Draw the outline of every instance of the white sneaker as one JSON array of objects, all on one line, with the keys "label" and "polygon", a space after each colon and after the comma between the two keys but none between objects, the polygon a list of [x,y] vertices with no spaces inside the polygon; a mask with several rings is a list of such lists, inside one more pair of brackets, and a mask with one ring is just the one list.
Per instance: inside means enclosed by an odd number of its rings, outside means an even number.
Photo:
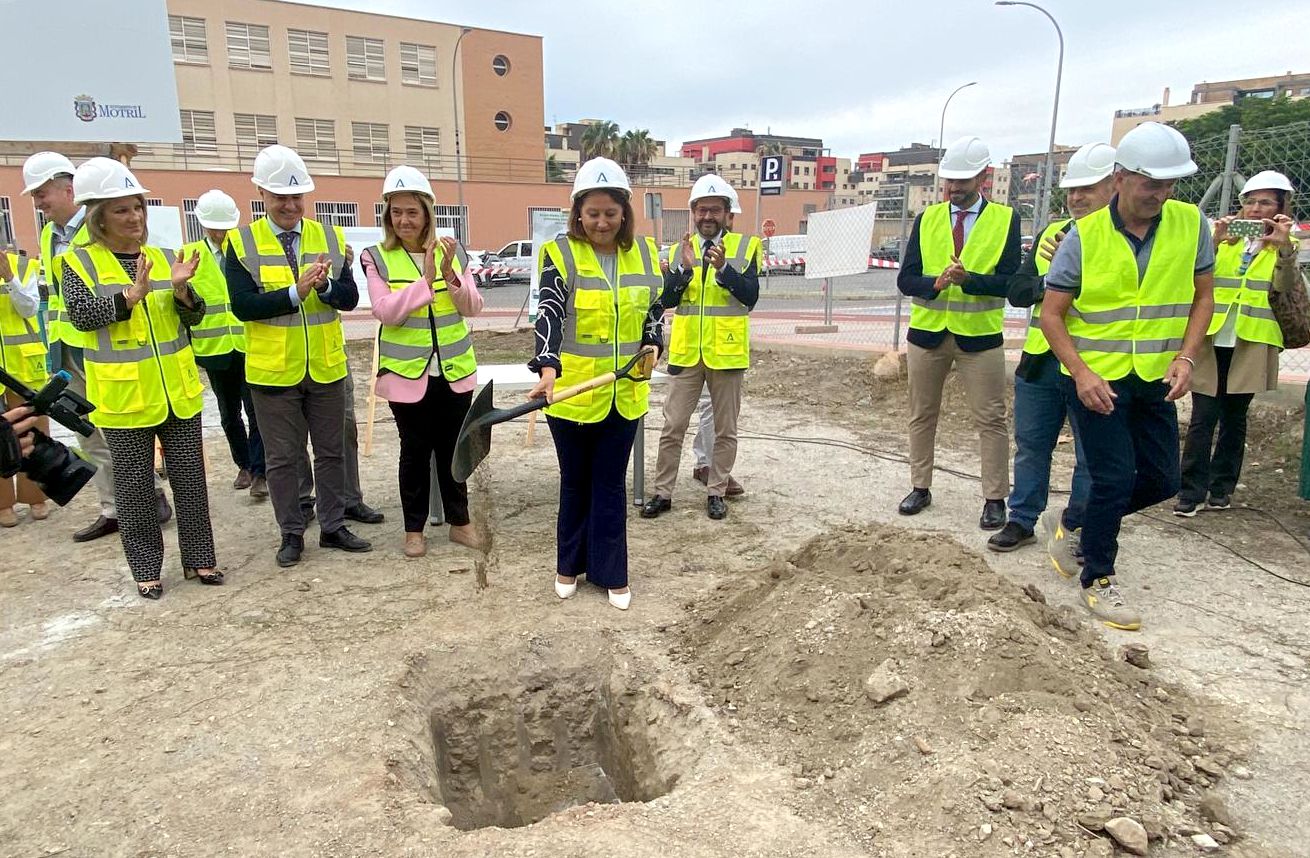
[{"label": "white sneaker", "polygon": [[573,583],[566,584],[559,581],[557,576],[554,583],[555,592],[561,600],[569,598],[576,594],[577,588],[576,577]]},{"label": "white sneaker", "polygon": [[1100,577],[1089,587],[1083,589],[1081,593],[1083,602],[1095,617],[1105,625],[1112,628],[1129,631],[1138,631],[1142,625],[1140,615],[1128,605],[1113,576]]},{"label": "white sneaker", "polygon": [[619,594],[613,590],[608,590],[608,599],[610,604],[614,607],[620,610],[628,610],[631,602],[632,594],[630,588],[627,592]]}]

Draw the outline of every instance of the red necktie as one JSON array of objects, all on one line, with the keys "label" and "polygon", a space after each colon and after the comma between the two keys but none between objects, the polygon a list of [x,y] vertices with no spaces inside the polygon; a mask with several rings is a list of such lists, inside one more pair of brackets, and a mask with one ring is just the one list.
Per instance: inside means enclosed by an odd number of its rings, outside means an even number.
[{"label": "red necktie", "polygon": [[969,212],[968,210],[959,210],[956,214],[956,219],[953,228],[952,234],[954,246],[954,254],[958,258],[961,252],[965,242],[964,227],[964,222]]}]

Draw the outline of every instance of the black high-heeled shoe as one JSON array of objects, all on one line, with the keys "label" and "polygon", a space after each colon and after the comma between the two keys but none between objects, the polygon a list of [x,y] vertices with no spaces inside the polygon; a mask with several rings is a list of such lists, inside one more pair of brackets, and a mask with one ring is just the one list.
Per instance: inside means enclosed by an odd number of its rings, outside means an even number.
[{"label": "black high-heeled shoe", "polygon": [[147,584],[138,583],[137,587],[139,596],[149,600],[159,600],[162,596],[163,589],[161,582],[154,582]]},{"label": "black high-heeled shoe", "polygon": [[184,567],[184,578],[187,580],[198,579],[202,585],[207,585],[216,586],[224,584],[224,574],[220,571],[216,570],[209,573],[201,573],[198,569],[189,567]]}]

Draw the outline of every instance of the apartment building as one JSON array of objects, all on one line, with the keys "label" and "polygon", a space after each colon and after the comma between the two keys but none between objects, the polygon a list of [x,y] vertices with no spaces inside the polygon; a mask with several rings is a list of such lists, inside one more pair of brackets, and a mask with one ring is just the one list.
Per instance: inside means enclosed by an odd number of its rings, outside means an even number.
[{"label": "apartment building", "polygon": [[1294,73],[1289,70],[1286,74],[1254,78],[1198,83],[1194,85],[1188,103],[1170,104],[1171,91],[1167,86],[1163,91],[1161,101],[1148,107],[1116,110],[1113,117],[1110,142],[1115,146],[1126,132],[1146,121],[1168,123],[1197,117],[1247,97],[1264,98],[1286,97],[1297,98],[1310,97],[1310,73]]}]

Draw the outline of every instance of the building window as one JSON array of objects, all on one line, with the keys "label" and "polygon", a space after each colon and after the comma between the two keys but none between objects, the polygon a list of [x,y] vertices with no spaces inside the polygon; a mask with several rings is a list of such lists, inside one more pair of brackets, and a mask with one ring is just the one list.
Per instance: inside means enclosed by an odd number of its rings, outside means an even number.
[{"label": "building window", "polygon": [[155,198],[151,197],[146,199],[146,204],[150,207],[162,207],[164,204],[164,200],[161,198]]},{"label": "building window", "polygon": [[295,121],[296,129],[297,151],[304,158],[333,160],[336,156],[334,120],[303,118],[297,117]]},{"label": "building window", "polygon": [[500,111],[495,114],[494,121],[495,127],[502,132],[508,131],[512,124],[512,120],[509,114],[505,111]]},{"label": "building window", "polygon": [[360,122],[352,122],[352,134],[353,150],[356,161],[383,161],[387,158],[389,151],[389,129],[388,124]]},{"label": "building window", "polygon": [[528,228],[524,235],[532,235],[532,217],[535,212],[542,212],[559,213],[561,209],[554,207],[541,207],[531,206],[527,208]]},{"label": "building window", "polygon": [[343,227],[353,227],[358,226],[357,203],[349,202],[316,202],[314,206],[315,212],[315,218],[326,226],[333,225]]},{"label": "building window", "polygon": [[358,80],[385,81],[385,61],[384,44],[382,40],[347,35],[346,42],[348,78]]},{"label": "building window", "polygon": [[204,230],[194,213],[198,200],[191,198],[183,198],[183,208],[185,235],[185,239],[188,243],[199,241],[205,238]]},{"label": "building window", "polygon": [[47,220],[41,211],[34,208],[34,213],[36,228],[38,234],[43,230]]},{"label": "building window", "polygon": [[186,154],[207,155],[217,155],[217,147],[215,114],[211,111],[180,110],[180,116],[182,133],[183,149]]},{"label": "building window", "polygon": [[436,70],[436,50],[434,46],[401,42],[400,48],[402,84],[436,87],[437,83]]},{"label": "building window", "polygon": [[10,205],[10,198],[7,196],[0,196],[0,240],[7,244],[16,244],[16,240]]},{"label": "building window", "polygon": [[290,64],[290,71],[294,74],[325,76],[330,75],[330,66],[327,34],[323,32],[289,29],[287,35]]},{"label": "building window", "polygon": [[172,55],[175,62],[201,64],[208,64],[208,56],[206,34],[206,23],[203,18],[199,18],[170,15],[168,17],[172,49]]},{"label": "building window", "polygon": [[276,116],[272,115],[235,113],[234,117],[235,137],[237,145],[261,148],[277,143],[277,125]]},{"label": "building window", "polygon": [[252,220],[256,220],[265,216],[266,212],[264,203],[262,199],[257,199],[250,202]]},{"label": "building window", "polygon": [[440,132],[438,128],[414,126],[405,126],[404,132],[405,138],[405,154],[407,159],[418,161],[440,155]]},{"label": "building window", "polygon": [[511,66],[508,58],[503,55],[498,55],[492,59],[492,68],[496,75],[503,77],[509,73]]},{"label": "building window", "polygon": [[271,70],[271,57],[269,35],[269,28],[264,25],[230,22],[226,23],[228,62],[230,68],[261,70]]},{"label": "building window", "polygon": [[383,202],[374,202],[374,214],[375,226],[381,227],[383,224],[384,213],[386,204]]},{"label": "building window", "polygon": [[467,214],[467,207],[448,205],[435,205],[434,210],[434,227],[438,229],[444,228],[453,232],[457,240],[462,244],[467,245],[467,230],[466,226]]}]

